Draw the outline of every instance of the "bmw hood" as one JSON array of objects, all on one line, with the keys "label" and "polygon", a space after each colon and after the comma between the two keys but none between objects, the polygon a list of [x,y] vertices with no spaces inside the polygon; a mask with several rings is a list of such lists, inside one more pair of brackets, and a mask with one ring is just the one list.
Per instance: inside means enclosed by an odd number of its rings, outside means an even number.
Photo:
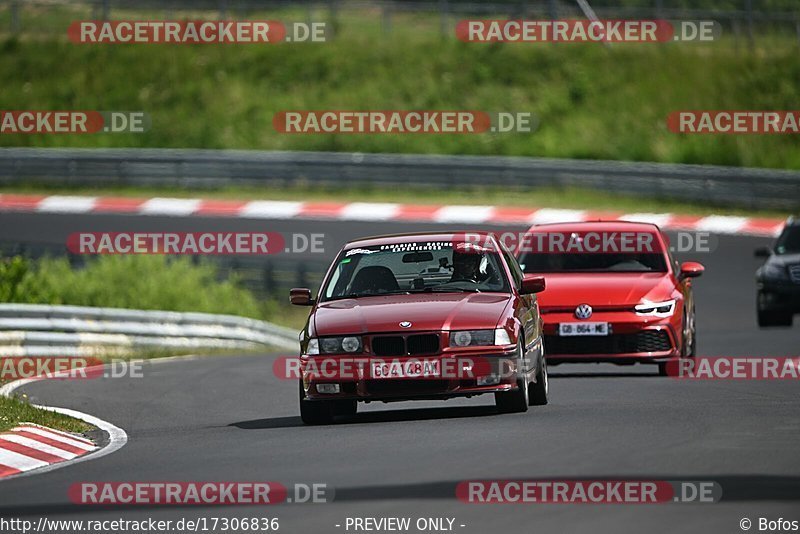
[{"label": "bmw hood", "polygon": [[[316,336],[394,332],[454,330],[471,329],[495,329],[512,295],[492,293],[433,293],[424,294],[375,296],[337,300],[320,303],[315,310],[313,321]],[[399,327],[401,322],[410,322],[412,326],[405,328]]]}]

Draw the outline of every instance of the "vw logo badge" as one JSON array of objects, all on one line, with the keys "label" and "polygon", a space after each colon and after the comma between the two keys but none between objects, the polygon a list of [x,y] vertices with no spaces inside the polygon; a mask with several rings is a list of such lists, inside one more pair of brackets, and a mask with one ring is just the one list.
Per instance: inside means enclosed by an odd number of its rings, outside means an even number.
[{"label": "vw logo badge", "polygon": [[403,321],[399,323],[399,326],[403,328],[410,328],[412,325],[412,323],[408,321]]},{"label": "vw logo badge", "polygon": [[575,310],[574,314],[576,318],[581,319],[587,319],[592,316],[593,310],[591,306],[587,304],[580,304]]}]

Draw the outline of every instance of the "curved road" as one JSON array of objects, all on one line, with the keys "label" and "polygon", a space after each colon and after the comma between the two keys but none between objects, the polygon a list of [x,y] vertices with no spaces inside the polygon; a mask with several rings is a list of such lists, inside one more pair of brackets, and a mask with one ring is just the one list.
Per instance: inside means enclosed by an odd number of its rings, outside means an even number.
[{"label": "curved road", "polygon": [[[0,517],[92,518],[279,517],[282,532],[343,532],[346,517],[454,517],[456,532],[740,532],[739,520],[748,516],[758,532],[758,518],[800,520],[800,462],[796,451],[800,435],[798,382],[682,382],[653,375],[654,368],[601,365],[560,366],[552,369],[551,404],[522,414],[497,415],[491,397],[447,401],[360,406],[360,414],[329,427],[304,427],[298,418],[296,383],[278,380],[271,373],[272,354],[161,362],[145,366],[145,378],[37,383],[23,389],[34,401],[82,410],[114,423],[129,432],[129,445],[112,455],[41,475],[0,482]],[[798,355],[798,329],[760,330],[755,326],[752,249],[766,239],[722,236],[714,253],[694,255],[708,270],[696,283],[700,355]],[[469,505],[455,500],[455,485],[463,479],[554,478],[631,478],[716,481],[723,489],[722,502],[712,504],[608,505]],[[265,507],[123,507],[96,509],[69,504],[67,488],[77,481],[275,481],[283,483],[325,483],[336,488],[335,503]],[[100,216],[0,214],[0,239],[48,228],[44,239],[59,239],[74,230],[134,230],[143,217],[120,221]],[[171,230],[248,229],[295,232],[319,231],[319,221],[219,222],[213,219],[164,219]],[[438,227],[434,225],[324,223],[330,255],[347,237]],[[158,218],[147,218],[147,225],[159,225]]]}]

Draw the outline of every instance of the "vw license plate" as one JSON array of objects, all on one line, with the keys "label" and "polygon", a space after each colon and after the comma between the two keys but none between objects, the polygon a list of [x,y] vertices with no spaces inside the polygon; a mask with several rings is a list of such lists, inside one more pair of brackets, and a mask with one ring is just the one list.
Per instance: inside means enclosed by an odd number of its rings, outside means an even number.
[{"label": "vw license plate", "polygon": [[559,336],[607,336],[609,333],[608,322],[582,322],[580,323],[559,323]]}]

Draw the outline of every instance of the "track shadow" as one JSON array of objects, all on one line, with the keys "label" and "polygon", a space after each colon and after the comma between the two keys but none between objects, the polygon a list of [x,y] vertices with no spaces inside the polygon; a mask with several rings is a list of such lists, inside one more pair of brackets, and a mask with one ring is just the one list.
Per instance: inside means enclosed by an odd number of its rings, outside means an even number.
[{"label": "track shadow", "polygon": [[[395,422],[482,417],[491,416],[499,414],[495,406],[486,405],[480,406],[450,407],[392,410],[373,411],[359,413],[353,416],[342,416],[335,419],[334,425],[357,424],[369,424]],[[255,430],[299,427],[304,426],[299,416],[269,418],[231,423],[230,426],[246,430]]]},{"label": "track shadow", "polygon": [[[800,502],[800,477],[768,475],[670,474],[660,474],[631,476],[631,480],[714,481],[722,487],[721,503],[738,502],[758,502],[771,501]],[[416,500],[455,500],[459,480],[443,480],[423,483],[356,486],[335,488],[335,503]],[[44,503],[24,506],[0,506],[0,517],[16,517],[81,514],[109,511],[122,512],[136,512],[155,509],[194,510],[214,507],[214,505],[183,505],[175,506],[153,505],[79,505],[68,503]],[[574,480],[590,478],[594,480],[620,480],[620,474],[594,474],[589,477],[548,477],[549,480]],[[537,480],[533,478],[520,478],[516,480]]]},{"label": "track shadow", "polygon": [[246,430],[269,429],[276,428],[288,428],[305,426],[299,416],[287,416],[285,417],[280,417],[260,419],[232,423],[226,426],[234,427]]},{"label": "track shadow", "polygon": [[622,372],[618,371],[606,372],[577,372],[555,373],[549,369],[548,374],[549,379],[572,378],[648,378],[652,379],[657,378],[668,378],[666,377],[661,377],[657,371],[650,373]]}]

